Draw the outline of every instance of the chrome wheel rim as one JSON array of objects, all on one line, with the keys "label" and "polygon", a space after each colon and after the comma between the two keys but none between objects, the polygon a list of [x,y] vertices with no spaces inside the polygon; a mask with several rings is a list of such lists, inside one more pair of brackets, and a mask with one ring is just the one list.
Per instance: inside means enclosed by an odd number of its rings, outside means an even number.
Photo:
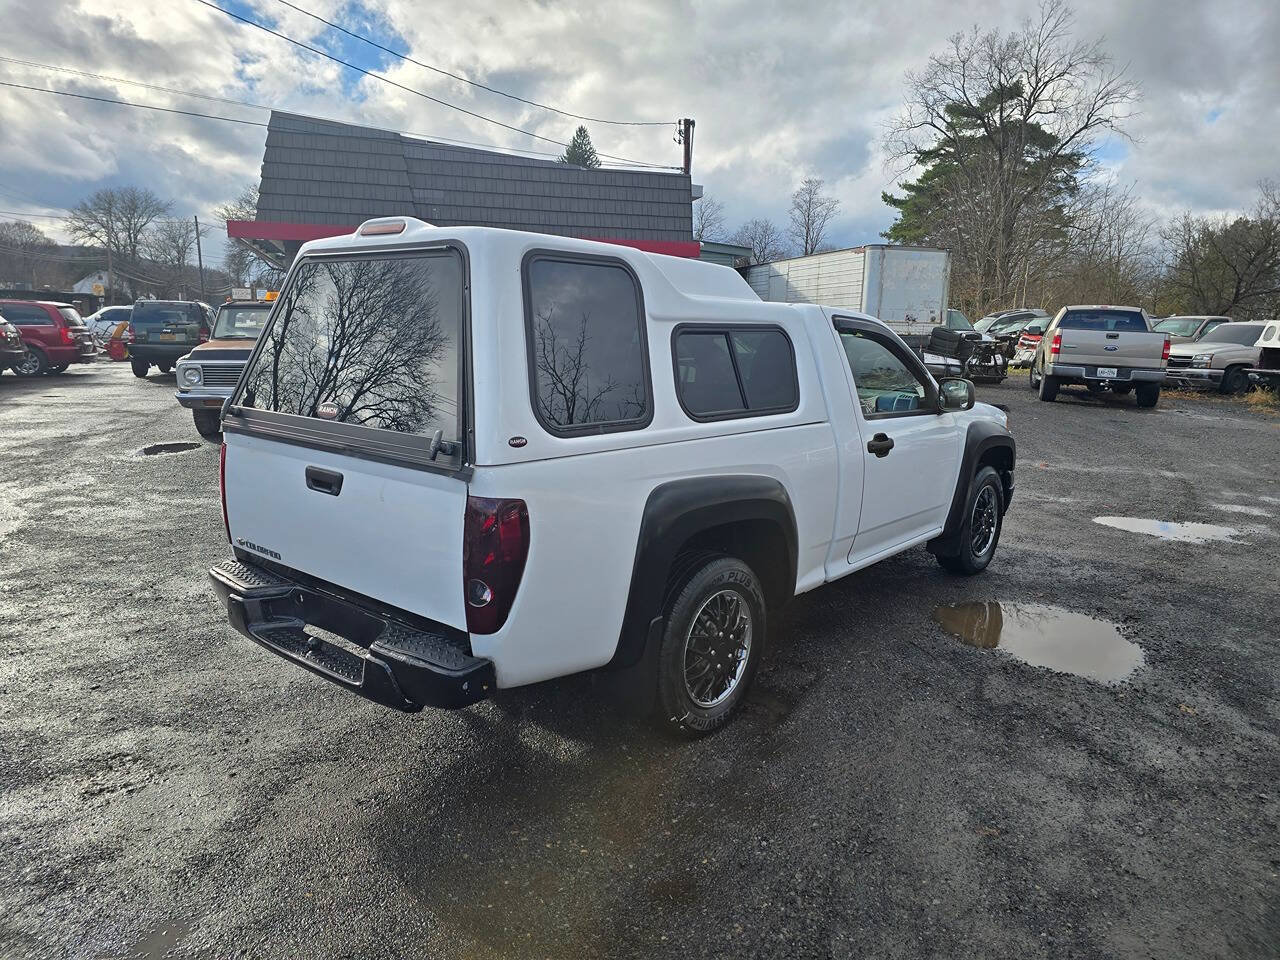
[{"label": "chrome wheel rim", "polygon": [[39,370],[39,361],[36,355],[33,351],[28,351],[21,361],[13,367],[15,372],[24,375],[31,375],[35,373]]},{"label": "chrome wheel rim", "polygon": [[705,600],[694,617],[686,637],[684,656],[684,676],[686,692],[696,705],[705,709],[721,704],[738,688],[746,669],[751,647],[753,628],[752,614],[742,596],[735,590],[725,589],[717,592]]},{"label": "chrome wheel rim", "polygon": [[980,491],[975,501],[972,516],[971,528],[973,553],[977,557],[981,557],[989,551],[994,543],[998,522],[998,505],[995,492],[991,485],[986,485]]}]

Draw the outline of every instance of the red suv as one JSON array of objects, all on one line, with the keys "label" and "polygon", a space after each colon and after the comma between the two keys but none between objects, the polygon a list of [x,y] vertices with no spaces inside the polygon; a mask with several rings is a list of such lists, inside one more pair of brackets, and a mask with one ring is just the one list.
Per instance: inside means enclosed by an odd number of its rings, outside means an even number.
[{"label": "red suv", "polygon": [[96,358],[96,347],[93,336],[74,307],[68,304],[44,301],[0,300],[0,314],[18,329],[21,338],[27,349],[26,357],[12,367],[19,376],[36,376],[46,373],[62,373],[70,364],[93,362]]}]

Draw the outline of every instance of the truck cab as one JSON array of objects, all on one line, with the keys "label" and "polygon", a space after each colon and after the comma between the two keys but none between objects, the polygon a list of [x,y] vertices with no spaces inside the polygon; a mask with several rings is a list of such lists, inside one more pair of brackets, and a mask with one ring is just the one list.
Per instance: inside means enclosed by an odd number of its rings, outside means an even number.
[{"label": "truck cab", "polygon": [[1003,411],[975,402],[971,382],[936,380],[893,330],[867,315],[809,304],[763,303],[733,269],[596,242],[477,227],[437,228],[410,218],[369,220],[354,234],[304,245],[223,415],[222,498],[232,556],[209,572],[235,628],[279,657],[379,703],[401,710],[466,706],[500,689],[599,668],[626,682],[665,728],[692,736],[716,730],[742,702],[777,612],[789,599],[906,549],[924,545],[953,573],[977,574],[993,560],[1013,490],[1015,447]]}]

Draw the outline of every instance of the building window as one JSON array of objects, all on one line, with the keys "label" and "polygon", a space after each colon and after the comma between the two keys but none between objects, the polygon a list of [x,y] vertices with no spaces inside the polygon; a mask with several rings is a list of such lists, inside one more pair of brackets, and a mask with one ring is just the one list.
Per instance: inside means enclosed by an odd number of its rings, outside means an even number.
[{"label": "building window", "polygon": [[623,262],[609,258],[566,257],[534,254],[525,263],[525,300],[532,401],[537,416],[548,431],[562,436],[643,428],[652,418],[643,307],[638,281]]},{"label": "building window", "polygon": [[775,327],[719,327],[708,325],[680,325],[672,336],[678,397],[687,414],[698,421],[789,412],[798,407],[798,385],[793,347],[785,332]]}]

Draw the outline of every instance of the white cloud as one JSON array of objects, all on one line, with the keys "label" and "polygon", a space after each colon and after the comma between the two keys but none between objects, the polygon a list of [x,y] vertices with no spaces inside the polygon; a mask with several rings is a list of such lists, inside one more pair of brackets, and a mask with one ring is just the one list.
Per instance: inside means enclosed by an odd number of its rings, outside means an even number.
[{"label": "white cloud", "polygon": [[[1034,10],[1033,0],[1004,0],[968,10],[944,0],[910,0],[864,9],[846,3],[642,0],[546,3],[481,0],[444,7],[405,0],[366,0],[363,29],[389,23],[419,60],[586,115],[630,119],[696,118],[695,179],[726,203],[731,223],[762,214],[783,221],[789,193],[804,175],[823,176],[843,203],[835,239],[844,243],[873,241],[892,218],[879,193],[894,186],[877,143],[884,121],[899,104],[903,71],[921,65],[952,33],[974,24],[1007,29]],[[1108,48],[1145,88],[1142,111],[1130,127],[1138,141],[1106,162],[1119,179],[1133,182],[1153,212],[1239,210],[1249,205],[1256,179],[1274,172],[1280,126],[1280,74],[1273,57],[1280,44],[1280,18],[1273,0],[1230,0],[1224,3],[1079,0],[1080,35],[1105,35]],[[402,130],[532,149],[555,150],[316,58],[189,0],[0,0],[0,17],[17,41],[1,54]],[[26,204],[0,192],[0,208],[40,210],[69,206],[98,186],[136,183],[175,200],[176,213],[204,215],[258,176],[264,130],[0,88],[5,134],[0,140],[0,185],[46,205]],[[395,62],[385,72],[396,81],[558,140],[567,140],[577,122],[493,95],[404,62]],[[0,79],[248,119],[266,119],[261,112],[0,62]],[[671,164],[680,162],[672,128],[630,128],[588,124],[600,152]],[[315,44],[335,39],[322,25],[271,0],[252,0],[253,7],[295,37]],[[335,20],[351,12],[341,0],[299,0],[299,4]]]}]

